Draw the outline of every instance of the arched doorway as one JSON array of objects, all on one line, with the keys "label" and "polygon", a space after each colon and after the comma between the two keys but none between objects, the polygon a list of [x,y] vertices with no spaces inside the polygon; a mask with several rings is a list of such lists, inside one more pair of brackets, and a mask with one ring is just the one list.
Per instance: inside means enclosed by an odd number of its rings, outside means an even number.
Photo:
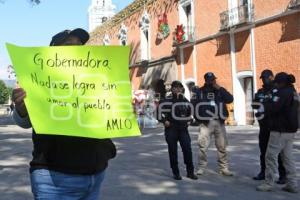
[{"label": "arched doorway", "polygon": [[237,103],[239,105],[239,109],[240,115],[239,124],[244,125],[253,125],[255,121],[254,120],[254,113],[252,108],[251,105],[253,98],[254,91],[253,82],[253,75],[252,71],[244,71],[237,73],[238,83],[238,90],[236,94],[235,102],[233,103]]},{"label": "arched doorway", "polygon": [[253,125],[254,123],[254,113],[252,109],[251,105],[253,98],[253,77],[246,77],[241,80],[244,82],[245,104],[246,104],[246,125]]},{"label": "arched doorway", "polygon": [[196,82],[194,78],[189,78],[185,80],[183,86],[184,84],[185,92],[185,97],[189,100],[191,100],[192,94],[192,88],[195,86]]}]

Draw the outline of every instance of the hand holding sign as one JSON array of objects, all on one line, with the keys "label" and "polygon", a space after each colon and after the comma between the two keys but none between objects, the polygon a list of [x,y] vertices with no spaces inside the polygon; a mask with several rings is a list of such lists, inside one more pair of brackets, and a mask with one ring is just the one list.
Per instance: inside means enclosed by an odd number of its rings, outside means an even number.
[{"label": "hand holding sign", "polygon": [[12,100],[15,104],[15,108],[21,117],[24,117],[28,115],[28,114],[27,110],[25,106],[24,99],[26,96],[26,92],[21,88],[17,88],[13,90],[12,96]]},{"label": "hand holding sign", "polygon": [[128,70],[129,47],[121,47],[72,46],[58,47],[36,47],[28,48],[15,46],[7,43],[7,48],[14,66],[18,80],[21,86],[26,92],[25,102],[33,127],[37,133],[96,138],[107,138],[136,136],[140,134],[136,119],[132,109],[131,100],[131,85],[129,81]]}]

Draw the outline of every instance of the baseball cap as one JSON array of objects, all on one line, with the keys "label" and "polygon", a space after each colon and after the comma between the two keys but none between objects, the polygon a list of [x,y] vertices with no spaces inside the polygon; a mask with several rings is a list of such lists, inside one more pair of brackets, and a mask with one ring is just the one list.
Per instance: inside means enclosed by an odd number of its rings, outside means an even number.
[{"label": "baseball cap", "polygon": [[75,36],[79,38],[81,40],[82,44],[85,44],[89,39],[89,33],[83,29],[79,28],[72,30],[65,30],[61,32],[60,32],[53,36],[51,42],[50,41],[50,46],[54,46],[59,45],[63,43],[67,37],[71,36]]},{"label": "baseball cap", "polygon": [[265,70],[263,70],[260,77],[262,79],[263,78],[267,78],[271,76],[273,76],[273,72],[271,70],[267,69]]},{"label": "baseball cap", "polygon": [[179,87],[183,88],[184,87],[180,81],[173,81],[171,85],[171,88]]},{"label": "baseball cap", "polygon": [[217,77],[213,74],[215,73],[209,72],[207,72],[204,76],[205,82],[209,82],[215,80],[216,78]]},{"label": "baseball cap", "polygon": [[277,74],[276,75],[274,79],[274,82],[277,83],[288,83],[289,81],[289,75],[288,74],[284,72],[281,72]]}]

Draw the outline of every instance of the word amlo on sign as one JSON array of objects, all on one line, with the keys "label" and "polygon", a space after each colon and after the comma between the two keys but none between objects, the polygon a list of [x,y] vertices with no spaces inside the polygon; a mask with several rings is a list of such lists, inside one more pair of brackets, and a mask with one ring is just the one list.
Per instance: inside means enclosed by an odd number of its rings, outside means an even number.
[{"label": "word amlo on sign", "polygon": [[96,58],[91,58],[90,53],[90,51],[89,51],[84,59],[80,58],[61,58],[56,52],[54,58],[45,59],[43,55],[41,53],[37,53],[34,55],[33,62],[37,65],[43,70],[45,66],[52,68],[96,68],[94,69],[105,68],[110,69],[109,62],[109,61],[105,59],[103,60]]},{"label": "word amlo on sign", "polygon": [[115,130],[130,129],[132,128],[132,124],[131,120],[126,118],[127,119],[121,119],[115,118],[113,119],[107,120],[107,131]]}]

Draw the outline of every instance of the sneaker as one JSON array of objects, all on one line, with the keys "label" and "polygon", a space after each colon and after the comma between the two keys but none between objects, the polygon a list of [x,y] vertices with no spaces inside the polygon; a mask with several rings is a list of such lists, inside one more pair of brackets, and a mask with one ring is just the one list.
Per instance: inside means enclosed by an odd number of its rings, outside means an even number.
[{"label": "sneaker", "polygon": [[197,170],[199,171],[196,172],[197,175],[203,175],[204,173],[204,169],[201,168]]},{"label": "sneaker", "polygon": [[187,177],[193,180],[197,180],[199,178],[193,173],[189,173],[191,174],[187,174]]},{"label": "sneaker", "polygon": [[264,184],[257,186],[256,190],[259,191],[264,192],[268,192],[272,191],[273,187],[269,184],[265,183]]},{"label": "sneaker", "polygon": [[219,173],[220,175],[227,176],[233,176],[234,174],[230,171],[227,169],[222,169],[224,170],[220,170]]},{"label": "sneaker", "polygon": [[257,176],[253,177],[253,180],[259,180],[257,181],[264,180],[265,180],[265,174],[262,172],[260,172]]},{"label": "sneaker", "polygon": [[282,188],[282,190],[287,192],[294,193],[298,193],[299,192],[298,189],[289,185],[286,185],[286,186]]},{"label": "sneaker", "polygon": [[182,177],[178,174],[174,174],[173,177],[175,180],[182,180]]}]

